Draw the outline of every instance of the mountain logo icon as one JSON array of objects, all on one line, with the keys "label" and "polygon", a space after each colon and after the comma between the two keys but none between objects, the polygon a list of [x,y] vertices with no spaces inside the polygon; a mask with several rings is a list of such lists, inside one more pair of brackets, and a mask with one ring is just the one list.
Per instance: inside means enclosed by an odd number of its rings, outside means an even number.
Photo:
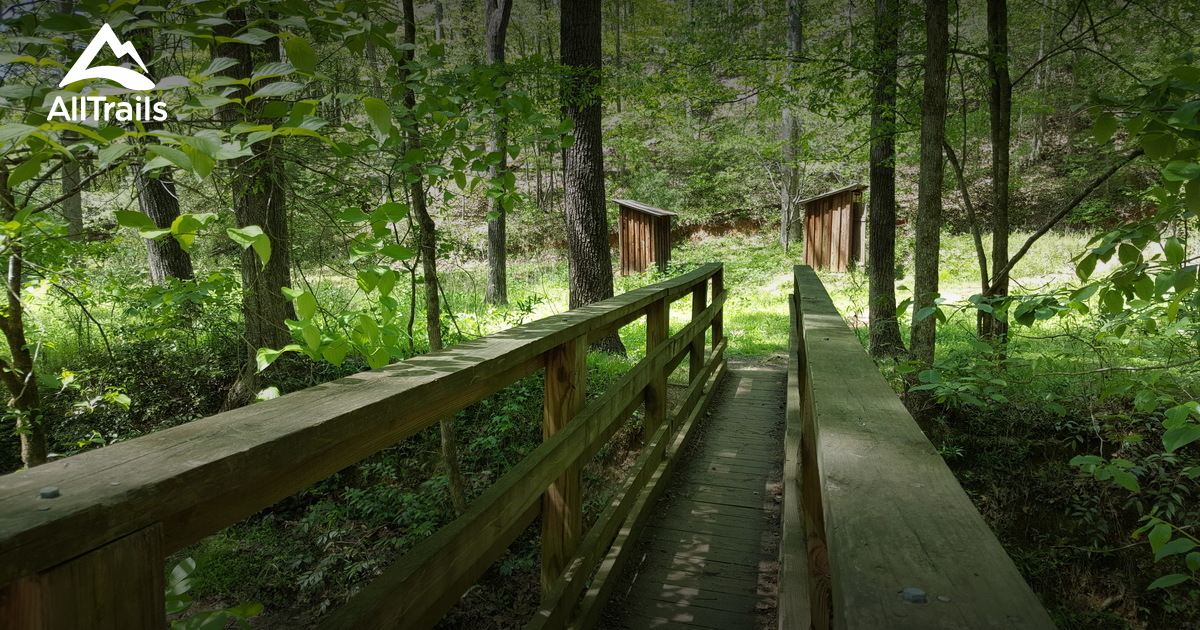
[{"label": "mountain logo icon", "polygon": [[118,66],[108,65],[89,67],[102,47],[107,45],[118,59],[128,54],[144,72],[148,70],[131,42],[121,42],[112,28],[105,23],[61,81],[58,87],[63,87],[77,81],[89,79],[107,79],[117,83],[128,89],[141,91],[153,89],[155,83],[150,78],[131,69]]}]

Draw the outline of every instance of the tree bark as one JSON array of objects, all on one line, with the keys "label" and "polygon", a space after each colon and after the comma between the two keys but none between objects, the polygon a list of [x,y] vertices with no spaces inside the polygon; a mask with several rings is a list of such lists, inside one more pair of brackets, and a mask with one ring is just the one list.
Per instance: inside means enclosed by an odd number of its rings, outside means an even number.
[{"label": "tree bark", "polygon": [[[409,185],[411,209],[417,224],[418,241],[424,279],[424,289],[427,333],[431,352],[444,348],[440,325],[440,313],[439,282],[436,262],[437,258],[436,226],[428,210],[423,177],[418,176]],[[447,471],[448,486],[455,514],[461,515],[465,510],[467,504],[464,480],[461,472],[457,449],[457,441],[452,418],[440,420],[439,426],[442,458]],[[412,0],[402,0],[404,15],[404,28],[405,42],[412,45],[416,43],[415,8]],[[408,148],[413,149],[420,147],[420,136],[416,129],[409,128],[407,140]],[[413,90],[406,90],[403,99],[406,108],[410,111],[415,110],[416,98]],[[410,47],[405,53],[405,62],[411,62],[414,52]],[[421,170],[420,165],[413,165],[413,171],[419,174]]]},{"label": "tree bark", "polygon": [[[135,183],[138,195],[138,201],[141,211],[152,219],[158,228],[169,228],[179,215],[179,203],[171,174],[168,170],[162,169],[155,178],[139,171],[135,175]],[[146,239],[148,267],[152,283],[165,286],[168,277],[183,280],[191,280],[194,276],[193,264],[189,253],[183,249],[175,239],[169,236],[154,240]],[[145,123],[147,128],[151,128],[151,123]]]},{"label": "tree bark", "polygon": [[[296,318],[294,307],[283,295],[282,289],[290,286],[290,238],[286,210],[285,175],[282,162],[275,150],[275,138],[252,145],[253,154],[233,161],[232,190],[236,222],[239,228],[258,225],[270,240],[272,253],[265,267],[253,247],[243,250],[240,264],[243,288],[242,311],[245,322],[246,362],[237,380],[228,393],[222,409],[232,409],[252,402],[262,382],[256,366],[256,355],[259,348],[281,348],[293,340],[283,320]],[[272,41],[259,47],[236,42],[220,44],[216,47],[216,56],[231,57],[239,62],[227,72],[232,79],[248,79],[257,63],[280,61],[278,42]],[[245,9],[231,9],[226,16],[233,24],[222,27],[232,32],[246,24]],[[245,117],[258,122],[261,108],[273,99],[263,98],[252,102]],[[229,123],[238,120],[241,114],[237,109],[227,108],[224,113]],[[260,89],[273,80],[267,79],[255,83],[255,89]]]},{"label": "tree bark", "polygon": [[[83,231],[82,196],[80,169],[80,165],[72,153],[63,163],[61,193],[69,196],[64,199],[61,206],[61,213],[67,225],[67,239],[77,241],[82,239]],[[62,136],[62,145],[68,147],[80,139],[78,133],[71,131],[65,131]],[[63,0],[59,3],[59,12],[64,15],[71,15],[74,11],[74,0]]]},{"label": "tree bark", "polygon": [[[27,469],[47,462],[48,452],[46,429],[42,422],[40,397],[30,345],[24,327],[24,306],[21,294],[23,286],[23,249],[19,239],[11,239],[8,244],[5,284],[7,308],[0,315],[0,330],[3,334],[9,350],[8,361],[0,357],[0,378],[11,396],[7,406],[15,413],[17,431],[20,437],[21,459]],[[6,223],[14,219],[18,209],[8,184],[9,172],[7,165],[0,164],[0,215]]]},{"label": "tree bark", "polygon": [[[575,120],[574,144],[563,151],[565,204],[568,246],[570,307],[575,309],[614,295],[611,254],[608,243],[609,230],[605,203],[601,121],[602,111],[599,89],[601,72],[601,0],[579,0],[565,3],[561,6],[560,41],[565,77],[562,86],[562,118]],[[625,349],[617,334],[613,333],[595,345],[605,352],[624,354]]]},{"label": "tree bark", "polygon": [[[506,262],[506,211],[498,199],[490,199],[489,215],[496,216],[488,219],[488,273],[485,302],[489,304],[506,305],[508,301]],[[486,63],[498,67],[500,72],[505,61],[505,42],[513,0],[484,0],[486,8]],[[500,152],[500,163],[489,166],[488,173],[491,180],[500,176],[507,170],[507,119],[500,119],[497,124],[488,146],[489,153]]]},{"label": "tree bark", "polygon": [[899,17],[895,0],[876,0],[874,31],[874,62],[876,66],[871,115],[869,230],[868,252],[870,321],[869,352],[876,357],[900,355],[905,351],[896,316],[895,279],[895,220],[896,216],[895,169],[896,97],[897,82]]},{"label": "tree bark", "polygon": [[[938,290],[940,232],[942,225],[942,189],[944,181],[943,145],[945,128],[948,37],[948,17],[947,0],[926,0],[926,50],[921,132],[920,167],[916,228],[913,315],[910,344],[910,359],[926,366],[934,362],[936,342],[936,318],[931,314],[918,321],[917,314],[924,308],[934,306]],[[933,400],[927,390],[906,393],[906,403],[914,416],[925,417]]]},{"label": "tree bark", "polygon": [[799,233],[801,222],[795,202],[799,199],[799,169],[798,164],[802,134],[802,124],[794,101],[798,98],[790,83],[796,79],[800,56],[803,51],[803,19],[805,7],[804,0],[787,0],[787,53],[790,58],[787,72],[789,83],[788,87],[789,105],[783,108],[781,125],[782,155],[780,198],[781,210],[780,242],[785,251],[789,250],[790,243],[800,238]]},{"label": "tree bark", "polygon": [[[1007,20],[1007,0],[987,0],[988,55],[987,64],[991,81],[989,87],[990,137],[992,148],[992,267],[991,290],[983,297],[991,299],[1001,299],[1008,294],[1008,274],[1002,271],[1008,260],[1009,228],[1009,210],[1011,122],[1012,87],[1009,66]],[[1008,324],[986,312],[978,311],[977,326],[978,335],[1003,344],[1007,338]]]}]

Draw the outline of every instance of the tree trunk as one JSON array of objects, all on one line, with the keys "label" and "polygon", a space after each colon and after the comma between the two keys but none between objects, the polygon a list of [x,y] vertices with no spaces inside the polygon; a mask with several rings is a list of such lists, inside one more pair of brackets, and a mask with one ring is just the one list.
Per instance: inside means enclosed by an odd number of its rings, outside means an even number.
[{"label": "tree trunk", "polygon": [[[489,215],[496,216],[488,219],[488,273],[485,302],[489,304],[504,305],[508,303],[506,272],[506,211],[498,199],[490,199]],[[505,60],[505,41],[513,0],[484,0],[486,8],[486,63],[501,67]],[[507,119],[498,120],[488,147],[488,152],[500,152],[500,162],[489,167],[489,178],[497,178],[507,170]]]},{"label": "tree trunk", "polygon": [[[601,122],[602,110],[599,90],[601,70],[601,0],[580,0],[562,4],[560,24],[560,43],[565,76],[562,86],[562,118],[575,120],[574,134],[575,143],[563,151],[565,203],[568,251],[570,307],[577,308],[614,296],[612,264],[608,240],[609,231],[605,204]],[[613,333],[596,344],[597,348],[606,352],[624,354],[625,349],[617,334]]]},{"label": "tree trunk", "polygon": [[896,216],[895,171],[896,96],[897,80],[899,17],[894,0],[876,0],[874,56],[875,69],[871,115],[870,181],[868,261],[869,275],[869,316],[870,320],[869,349],[872,356],[897,356],[905,351],[896,316],[895,279],[895,220]]},{"label": "tree trunk", "polygon": [[787,53],[790,59],[787,73],[789,82],[788,91],[790,103],[782,110],[782,159],[780,196],[781,212],[780,242],[786,252],[791,242],[799,239],[801,222],[795,202],[799,199],[799,170],[798,163],[802,133],[802,126],[795,102],[797,98],[791,83],[796,80],[799,58],[803,50],[803,32],[804,0],[787,0]]},{"label": "tree trunk", "polygon": [[[1009,70],[1007,22],[1007,0],[987,0],[988,68],[991,80],[989,87],[990,137],[992,148],[993,201],[992,222],[992,289],[984,297],[1001,299],[1008,294],[1008,274],[1001,272],[1008,261],[1011,119],[1012,86]],[[1007,322],[979,310],[977,322],[978,335],[1003,344],[1007,338]]]},{"label": "tree trunk", "polygon": [[[65,160],[62,171],[62,194],[68,195],[61,204],[61,213],[67,225],[67,239],[77,241],[82,239],[83,231],[82,196],[80,169],[80,165],[72,153],[69,158]],[[71,15],[74,11],[74,0],[63,0],[58,3],[59,12],[64,15]],[[64,131],[62,138],[62,145],[68,147],[80,139],[78,133],[71,131]]]},{"label": "tree trunk", "polygon": [[[443,349],[440,322],[439,283],[436,260],[437,253],[436,226],[428,211],[423,177],[417,177],[409,186],[412,212],[416,219],[420,255],[424,277],[424,287],[427,333],[431,351]],[[440,438],[443,463],[446,468],[451,501],[456,514],[461,515],[465,510],[467,505],[464,482],[457,452],[457,441],[451,418],[440,420]],[[415,10],[413,0],[403,0],[405,43],[416,44]],[[409,128],[407,141],[409,149],[420,147],[420,135],[415,129]],[[415,109],[416,99],[413,90],[406,90],[403,100],[406,107],[411,111]],[[412,60],[414,52],[411,48],[405,52],[406,62]],[[413,172],[421,173],[420,165],[413,165]]]},{"label": "tree trunk", "polygon": [[[7,297],[7,309],[0,313],[0,331],[4,335],[8,348],[8,361],[0,356],[0,377],[10,394],[8,405],[11,412],[15,412],[16,429],[20,436],[21,458],[27,469],[45,463],[48,457],[47,435],[41,416],[40,394],[34,369],[34,362],[23,324],[24,306],[21,295],[23,284],[23,250],[19,239],[11,239],[8,245],[5,285]],[[6,223],[14,220],[17,210],[12,192],[8,185],[9,171],[7,165],[0,164],[0,215]]]},{"label": "tree trunk", "polygon": [[[236,222],[239,228],[255,225],[260,227],[270,240],[272,253],[265,267],[253,247],[243,250],[240,264],[243,290],[242,311],[245,322],[247,361],[227,395],[222,409],[232,409],[252,402],[263,383],[255,365],[258,348],[280,348],[292,342],[292,335],[283,320],[296,318],[294,307],[283,295],[282,289],[290,286],[290,239],[286,210],[285,175],[282,162],[275,150],[276,138],[252,145],[253,154],[233,161],[232,190]],[[235,58],[239,62],[228,70],[228,76],[237,79],[248,79],[257,63],[280,61],[279,45],[273,41],[260,47],[235,42],[216,46],[216,56]],[[272,119],[261,119],[258,114],[270,98],[254,100],[246,117],[249,121],[270,123]],[[231,32],[246,23],[244,9],[233,9],[226,15],[234,24],[223,27]],[[242,115],[237,109],[227,108],[224,113],[231,123]],[[265,79],[254,84],[257,91],[274,79]]]},{"label": "tree trunk", "polygon": [[[946,112],[946,73],[948,41],[948,17],[947,0],[926,0],[926,33],[927,37],[922,113],[919,187],[916,226],[913,316],[910,344],[910,358],[926,366],[933,364],[936,344],[936,318],[932,314],[918,320],[917,315],[922,309],[936,305],[934,300],[938,293],[940,230],[942,226],[942,190],[944,178],[943,146]],[[929,392],[925,390],[906,393],[906,402],[913,416],[926,417],[932,402]]]},{"label": "tree trunk", "polygon": [[[135,182],[138,194],[138,200],[141,211],[151,218],[159,228],[169,228],[179,215],[179,203],[171,174],[167,169],[162,169],[155,178],[139,171],[135,175]],[[148,267],[152,283],[165,286],[168,277],[183,280],[191,280],[194,276],[193,264],[189,255],[172,236],[153,240],[146,239]],[[145,123],[148,129],[152,123]]]}]

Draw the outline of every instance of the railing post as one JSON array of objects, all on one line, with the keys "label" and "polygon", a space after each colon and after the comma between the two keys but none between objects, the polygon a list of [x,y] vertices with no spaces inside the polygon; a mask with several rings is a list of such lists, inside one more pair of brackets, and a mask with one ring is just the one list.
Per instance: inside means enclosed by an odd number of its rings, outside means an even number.
[{"label": "railing post", "polygon": [[[644,444],[648,444],[665,419],[667,409],[666,372],[652,373],[646,391],[645,405],[646,413],[644,425]],[[664,298],[653,303],[647,308],[646,349],[647,355],[669,338],[669,303]]]},{"label": "railing post", "polygon": [[[549,487],[542,500],[542,559],[541,582],[543,596],[547,595],[572,558],[581,535],[582,513],[581,463],[576,462]],[[565,426],[584,406],[587,376],[586,361],[586,337],[577,337],[546,353],[543,439],[548,439]]]},{"label": "railing post", "polygon": [[[712,322],[712,342],[714,350],[723,338],[723,307],[720,312],[716,313]],[[712,295],[714,300],[724,291],[723,272],[723,265],[712,275]]]},{"label": "railing post", "polygon": [[9,584],[0,589],[0,627],[27,630],[86,630],[106,628],[166,628],[163,561],[162,525],[154,524],[52,568]]},{"label": "railing post", "polygon": [[[703,371],[704,363],[704,351],[706,331],[702,331],[690,345],[689,362],[689,383],[694,382]],[[697,319],[703,312],[706,306],[707,286],[707,280],[696,285],[692,294],[692,320]]]}]

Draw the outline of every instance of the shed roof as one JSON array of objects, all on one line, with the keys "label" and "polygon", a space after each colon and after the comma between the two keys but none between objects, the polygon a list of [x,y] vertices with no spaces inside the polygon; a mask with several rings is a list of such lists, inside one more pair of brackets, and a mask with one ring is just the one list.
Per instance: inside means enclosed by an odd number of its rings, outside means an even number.
[{"label": "shed roof", "polygon": [[621,199],[612,199],[611,201],[621,206],[623,206],[649,214],[657,216],[677,216],[677,213],[665,210],[636,201]]},{"label": "shed roof", "polygon": [[846,192],[849,192],[861,190],[868,188],[868,186],[863,184],[856,184],[847,186],[812,197],[798,201],[797,203],[801,205],[814,201]]}]

